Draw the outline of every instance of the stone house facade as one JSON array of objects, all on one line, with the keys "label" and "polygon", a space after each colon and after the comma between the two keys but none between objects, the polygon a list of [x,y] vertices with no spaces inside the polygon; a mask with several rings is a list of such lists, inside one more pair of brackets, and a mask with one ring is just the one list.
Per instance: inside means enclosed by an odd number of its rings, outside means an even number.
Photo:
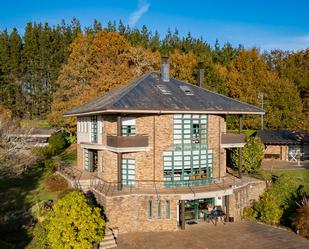
[{"label": "stone house facade", "polygon": [[[151,72],[132,82],[108,93],[64,114],[77,117],[78,160],[77,167],[81,173],[79,179],[88,183],[89,190],[93,192],[98,202],[102,205],[110,226],[118,228],[120,232],[143,231],[155,231],[185,229],[185,223],[203,220],[209,207],[220,207],[226,214],[228,218],[233,217],[236,221],[239,217],[239,201],[234,194],[244,188],[248,189],[245,202],[258,197],[261,187],[254,191],[254,186],[261,184],[246,178],[239,179],[227,174],[226,167],[226,148],[240,148],[244,146],[244,136],[241,132],[241,116],[247,114],[261,114],[264,110],[168,77],[168,63],[164,58],[161,73]],[[225,119],[227,114],[240,115],[240,132],[236,134],[226,134],[226,123]]]}]

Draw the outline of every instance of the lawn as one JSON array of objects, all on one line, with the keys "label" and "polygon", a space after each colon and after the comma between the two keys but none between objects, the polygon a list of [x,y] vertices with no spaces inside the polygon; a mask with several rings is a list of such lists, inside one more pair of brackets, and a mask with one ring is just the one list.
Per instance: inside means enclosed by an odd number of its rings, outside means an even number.
[{"label": "lawn", "polygon": [[299,184],[299,185],[303,185],[305,190],[309,193],[309,169],[288,169],[284,170],[280,169],[281,170],[261,170],[259,173],[255,174],[256,177],[262,179],[271,179],[273,175],[274,176],[279,176],[284,174],[290,176],[290,177],[295,179]]},{"label": "lawn", "polygon": [[[45,187],[44,181],[50,173],[41,165],[34,165],[22,175],[18,177],[10,177],[0,178],[0,196],[1,200],[0,211],[0,239],[15,244],[17,248],[23,248],[31,239],[31,230],[24,226],[17,230],[8,228],[7,224],[7,220],[14,221],[9,223],[28,224],[31,220],[31,215],[30,208],[43,200],[57,200],[59,193],[55,192],[49,192]],[[69,164],[74,164],[76,161],[76,147],[72,146],[57,156],[61,161],[62,163]]]}]

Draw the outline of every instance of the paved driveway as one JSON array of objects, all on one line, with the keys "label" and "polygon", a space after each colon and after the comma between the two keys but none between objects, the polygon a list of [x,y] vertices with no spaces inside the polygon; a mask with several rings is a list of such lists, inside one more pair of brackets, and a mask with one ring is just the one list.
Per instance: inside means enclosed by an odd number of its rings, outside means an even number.
[{"label": "paved driveway", "polygon": [[216,226],[206,223],[202,223],[195,225],[187,225],[185,231],[148,233],[132,233],[119,235],[118,240],[118,249],[192,249],[261,249],[265,248],[270,249],[284,249],[286,248],[309,249],[309,240],[308,240],[297,235],[290,231],[285,230],[251,222],[239,222],[237,223],[228,223],[224,225],[221,223]]}]

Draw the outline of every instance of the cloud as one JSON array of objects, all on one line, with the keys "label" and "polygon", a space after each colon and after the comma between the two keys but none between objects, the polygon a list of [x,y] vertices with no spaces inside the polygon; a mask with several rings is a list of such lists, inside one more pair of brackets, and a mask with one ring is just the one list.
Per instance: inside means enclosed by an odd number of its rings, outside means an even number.
[{"label": "cloud", "polygon": [[136,24],[139,20],[148,10],[150,6],[150,4],[148,2],[140,1],[138,3],[138,9],[135,11],[130,15],[128,23],[131,27],[136,25]]}]

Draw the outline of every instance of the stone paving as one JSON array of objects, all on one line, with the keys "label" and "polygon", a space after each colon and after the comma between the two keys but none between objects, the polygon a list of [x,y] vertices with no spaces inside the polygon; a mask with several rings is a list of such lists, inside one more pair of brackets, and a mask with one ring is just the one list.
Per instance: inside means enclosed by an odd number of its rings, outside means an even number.
[{"label": "stone paving", "polygon": [[225,224],[220,223],[216,226],[208,223],[202,223],[194,225],[186,225],[186,231],[166,232],[131,233],[119,235],[118,240],[118,249],[202,249],[264,249],[290,249],[294,248],[301,249],[309,249],[309,240],[297,235],[291,231],[252,222],[238,222]]}]

